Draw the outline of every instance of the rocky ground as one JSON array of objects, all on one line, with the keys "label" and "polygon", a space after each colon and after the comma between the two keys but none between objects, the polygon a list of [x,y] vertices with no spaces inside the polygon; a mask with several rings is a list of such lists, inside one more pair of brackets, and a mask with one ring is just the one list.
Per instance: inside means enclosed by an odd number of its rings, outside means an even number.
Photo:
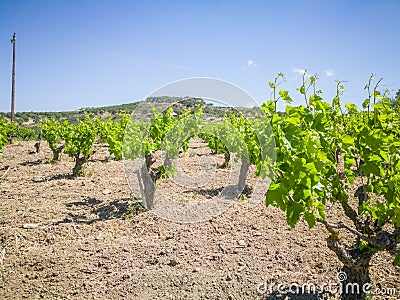
[{"label": "rocky ground", "polygon": [[[70,177],[74,162],[64,154],[58,163],[49,163],[50,151],[44,143],[40,154],[33,154],[34,142],[16,142],[5,147],[4,152],[0,159],[0,177],[10,168],[0,184],[0,299],[250,299],[318,299],[324,295],[302,294],[280,294],[275,287],[280,283],[288,286],[294,282],[300,285],[308,282],[320,286],[325,283],[338,283],[337,275],[340,264],[333,253],[326,247],[327,231],[320,225],[310,230],[301,222],[294,230],[287,227],[283,212],[262,203],[250,209],[245,200],[237,201],[222,214],[212,219],[196,223],[182,224],[162,219],[153,213],[139,209],[131,199],[131,191],[126,181],[123,162],[113,160],[104,145],[96,145],[96,152],[85,169],[85,176],[74,179]],[[392,258],[384,253],[378,253],[370,264],[373,288],[397,288],[397,296],[379,296],[382,299],[398,299],[400,289],[400,269],[391,265]],[[227,169],[217,170],[212,186],[198,190],[175,186],[170,180],[160,180],[157,188],[178,201],[197,198],[201,201],[216,195],[225,184]],[[196,171],[200,155],[206,154],[201,144],[193,146],[182,159],[182,168],[189,173]],[[339,216],[334,206],[328,210],[328,216],[334,219]],[[275,283],[270,292],[263,283]],[[215,155],[216,164],[220,164],[223,158]]]}]

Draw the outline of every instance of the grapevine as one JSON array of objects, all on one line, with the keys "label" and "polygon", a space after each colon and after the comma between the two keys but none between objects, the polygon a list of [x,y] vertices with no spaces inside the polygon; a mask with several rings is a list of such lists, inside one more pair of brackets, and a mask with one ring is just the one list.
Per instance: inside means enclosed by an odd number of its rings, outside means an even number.
[{"label": "grapevine", "polygon": [[75,177],[83,174],[83,168],[85,164],[93,153],[92,146],[95,140],[96,136],[96,130],[94,121],[87,115],[84,121],[80,121],[77,125],[73,125],[65,126],[63,135],[65,142],[64,152],[74,159],[75,163],[72,174]]},{"label": "grapevine", "polygon": [[5,146],[8,142],[7,138],[6,125],[3,119],[0,119],[0,155],[2,152],[2,148],[3,150],[4,144]]},{"label": "grapevine", "polygon": [[40,126],[42,138],[47,141],[48,145],[54,154],[50,160],[52,162],[60,160],[60,155],[65,145],[65,144],[59,145],[62,140],[66,130],[69,125],[67,121],[60,123],[59,121],[47,119],[41,123]]},{"label": "grapevine", "polygon": [[[308,96],[305,79],[299,92],[307,99],[306,106],[287,106],[285,114],[281,116],[274,111],[275,106],[268,103],[262,107],[271,118],[271,125],[275,134],[277,159],[275,164],[274,179],[267,193],[266,204],[276,206],[285,212],[287,222],[292,228],[303,218],[310,228],[319,223],[323,224],[331,235],[328,239],[328,247],[334,252],[343,264],[343,270],[348,276],[348,282],[356,282],[361,285],[370,281],[368,270],[370,260],[376,251],[387,251],[394,255],[394,265],[400,264],[400,253],[396,246],[400,241],[400,168],[399,115],[390,106],[390,100],[386,95],[379,92],[376,86],[363,104],[364,111],[359,111],[355,105],[346,103],[347,113],[343,113],[340,101],[343,87],[339,80],[337,92],[331,104],[323,101],[319,94],[315,92]],[[327,221],[326,208],[329,202],[340,205],[345,215],[351,220],[352,225],[340,220],[337,224]],[[349,249],[340,239],[338,233],[340,229],[347,230],[356,237],[355,243]],[[349,194],[353,186],[356,190],[354,195]],[[344,299],[350,299],[351,295],[342,294]],[[370,91],[371,78],[366,89]]]}]

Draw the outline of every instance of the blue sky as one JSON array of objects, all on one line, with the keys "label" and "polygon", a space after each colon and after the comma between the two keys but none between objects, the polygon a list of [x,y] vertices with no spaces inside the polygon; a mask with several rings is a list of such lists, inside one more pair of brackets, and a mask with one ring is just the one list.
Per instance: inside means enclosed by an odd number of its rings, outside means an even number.
[{"label": "blue sky", "polygon": [[302,99],[295,89],[301,82],[299,71],[307,68],[311,74],[318,73],[320,77],[318,87],[324,91],[323,98],[329,102],[334,95],[335,79],[347,80],[343,101],[360,104],[365,97],[363,88],[371,73],[384,78],[383,83],[395,91],[400,88],[399,36],[400,26],[398,19],[400,1],[224,1],[107,1],[103,0],[59,1],[0,0],[0,111],[8,111],[10,107],[12,47],[10,41],[13,32],[17,32],[17,56],[16,111],[57,111],[117,104],[141,100],[158,88],[170,82],[190,77],[210,77],[227,80],[249,92],[260,105],[271,96],[267,84],[279,72],[284,72],[288,81],[279,87],[289,90],[297,105],[302,103]]}]

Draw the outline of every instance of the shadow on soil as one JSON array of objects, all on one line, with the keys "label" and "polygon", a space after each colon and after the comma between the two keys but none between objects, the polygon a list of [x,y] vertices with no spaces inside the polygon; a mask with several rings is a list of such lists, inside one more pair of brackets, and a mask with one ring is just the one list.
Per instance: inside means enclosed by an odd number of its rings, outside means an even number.
[{"label": "shadow on soil", "polygon": [[[219,196],[221,192],[225,189],[229,188],[229,186],[225,187],[223,187],[211,189],[193,189],[182,192],[186,194],[191,193],[196,193],[203,196],[208,197],[215,197]],[[251,196],[253,192],[253,188],[246,184],[241,194],[242,194],[247,197],[249,197]],[[231,187],[235,188],[238,186],[233,186]]]},{"label": "shadow on soil", "polygon": [[122,218],[128,215],[131,211],[130,207],[132,204],[132,199],[128,198],[118,199],[112,201],[112,202],[105,204],[101,201],[95,198],[87,198],[86,200],[82,201],[71,202],[66,204],[67,208],[81,207],[81,208],[90,213],[90,215],[96,215],[96,218],[90,218],[84,214],[77,214],[70,212],[67,213],[67,217],[60,221],[53,223],[55,225],[66,223],[89,224],[92,224],[96,222],[114,219]]},{"label": "shadow on soil", "polygon": [[72,180],[75,178],[70,174],[58,174],[60,175],[56,175],[46,178],[45,178],[38,180],[31,180],[36,183],[41,183],[56,180],[61,180],[63,179]]},{"label": "shadow on soil", "polygon": [[315,300],[328,299],[332,299],[333,295],[332,294],[327,292],[323,293],[318,293],[317,289],[314,294],[312,291],[308,293],[294,293],[288,290],[289,291],[275,291],[270,294],[266,295],[260,299],[267,300]]},{"label": "shadow on soil", "polygon": [[326,293],[322,294],[318,294],[318,292],[314,293],[291,293],[289,292],[283,293],[279,291],[275,291],[270,294],[263,297],[260,299],[267,300],[316,300],[327,299],[331,299],[332,295],[330,295]]},{"label": "shadow on soil", "polygon": [[21,166],[35,166],[39,165],[43,163],[43,160],[41,159],[39,159],[35,161],[26,161],[19,164]]},{"label": "shadow on soil", "polygon": [[182,192],[186,194],[192,193],[196,193],[200,195],[206,196],[207,197],[211,197],[218,196],[221,192],[223,189],[223,187],[219,187],[221,188],[207,189],[193,189]]}]

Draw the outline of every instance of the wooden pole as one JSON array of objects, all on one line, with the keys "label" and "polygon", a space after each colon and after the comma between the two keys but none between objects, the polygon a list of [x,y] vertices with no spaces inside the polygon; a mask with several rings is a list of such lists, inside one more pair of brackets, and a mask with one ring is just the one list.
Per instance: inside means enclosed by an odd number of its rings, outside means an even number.
[{"label": "wooden pole", "polygon": [[12,76],[12,86],[11,105],[11,122],[15,121],[14,120],[15,114],[15,82],[16,64],[16,34],[14,33],[11,43],[13,44],[13,57]]}]

